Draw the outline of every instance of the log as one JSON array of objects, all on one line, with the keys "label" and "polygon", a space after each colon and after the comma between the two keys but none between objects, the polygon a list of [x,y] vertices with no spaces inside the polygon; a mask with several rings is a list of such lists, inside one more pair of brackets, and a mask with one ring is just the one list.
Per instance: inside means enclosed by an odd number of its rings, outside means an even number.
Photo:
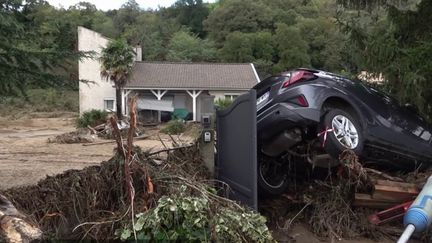
[{"label": "log", "polygon": [[110,141],[106,141],[98,142],[90,143],[82,144],[82,146],[88,146],[99,145],[112,143],[116,142],[116,140],[112,140]]},{"label": "log", "polygon": [[42,239],[42,231],[37,227],[26,221],[24,215],[20,213],[6,197],[0,194],[0,241],[2,240],[2,236],[4,241],[9,242],[30,242]]},{"label": "log", "polygon": [[106,124],[101,124],[96,126],[93,128],[93,129],[97,131],[101,131],[105,130]]},{"label": "log", "polygon": [[171,148],[169,148],[163,149],[158,151],[149,153],[148,156],[150,156],[164,152],[168,152],[176,150],[185,148],[189,148],[195,145],[193,144],[189,145],[180,146]]},{"label": "log", "polygon": [[97,134],[97,131],[89,125],[87,127],[91,132],[91,134]]}]

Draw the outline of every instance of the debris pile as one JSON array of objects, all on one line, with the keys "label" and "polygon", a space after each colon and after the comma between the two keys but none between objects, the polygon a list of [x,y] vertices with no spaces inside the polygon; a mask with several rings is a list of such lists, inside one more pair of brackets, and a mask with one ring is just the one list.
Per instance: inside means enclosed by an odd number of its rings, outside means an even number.
[{"label": "debris pile", "polygon": [[293,182],[291,187],[286,193],[279,197],[266,199],[261,202],[260,211],[269,219],[270,227],[277,231],[288,233],[295,223],[302,223],[309,226],[309,230],[323,240],[334,242],[344,239],[352,239],[362,237],[377,240],[384,238],[395,240],[403,233],[402,218],[406,210],[418,194],[431,172],[414,172],[408,173],[395,172],[397,175],[391,175],[375,169],[363,167],[356,155],[350,151],[346,151],[340,155],[341,164],[337,169],[325,172],[319,177],[310,175],[312,170],[307,170],[304,175],[294,175],[298,178]]},{"label": "debris pile", "polygon": [[[90,127],[90,125],[88,128],[91,132],[101,138],[106,139],[114,139],[115,137],[116,136],[112,133],[114,132],[112,124],[109,119],[107,122],[94,127]],[[130,121],[126,116],[124,119],[116,122],[119,129],[122,137],[126,138],[129,132],[130,126]],[[143,126],[139,126],[137,125],[134,129],[134,137],[140,136],[143,135],[144,128]]]},{"label": "debris pile", "polygon": [[[136,120],[132,119],[126,142],[124,141],[116,124],[115,118],[112,118],[113,131],[118,150],[114,157],[98,166],[93,166],[80,170],[70,170],[55,176],[50,176],[33,186],[8,189],[0,193],[9,198],[14,205],[40,226],[43,233],[43,239],[56,239],[73,240],[92,239],[103,240],[120,238],[125,239],[159,241],[207,240],[224,241],[249,241],[272,242],[272,237],[265,223],[265,218],[254,212],[218,195],[215,183],[210,177],[200,157],[198,143],[151,153],[133,146],[132,141]],[[167,153],[166,159],[157,165],[151,161],[161,153]],[[197,229],[196,235],[186,233],[188,229]]]},{"label": "debris pile", "polygon": [[53,138],[49,138],[48,141],[50,143],[61,143],[65,144],[78,143],[91,143],[95,141],[95,137],[91,135],[90,131],[87,129],[81,129],[63,134],[58,135]]}]

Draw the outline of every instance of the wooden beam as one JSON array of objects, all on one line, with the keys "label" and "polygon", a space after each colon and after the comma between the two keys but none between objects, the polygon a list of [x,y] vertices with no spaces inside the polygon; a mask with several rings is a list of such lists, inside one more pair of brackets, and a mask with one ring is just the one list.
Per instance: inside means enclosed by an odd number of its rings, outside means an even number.
[{"label": "wooden beam", "polygon": [[415,185],[406,183],[392,182],[388,182],[382,181],[379,183],[384,183],[388,185],[378,185],[380,184],[375,185],[375,189],[373,192],[372,196],[374,199],[389,200],[387,201],[405,202],[414,199],[419,193],[419,191]]}]

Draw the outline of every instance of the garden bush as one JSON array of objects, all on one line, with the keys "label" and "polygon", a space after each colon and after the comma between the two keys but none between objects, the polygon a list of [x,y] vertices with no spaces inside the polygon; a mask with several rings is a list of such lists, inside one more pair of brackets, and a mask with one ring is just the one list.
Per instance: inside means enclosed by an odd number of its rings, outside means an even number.
[{"label": "garden bush", "polygon": [[167,134],[179,134],[184,132],[185,130],[185,126],[184,121],[176,119],[177,120],[172,120],[167,123],[166,127],[165,127],[160,131]]},{"label": "garden bush", "polygon": [[84,112],[76,121],[76,127],[80,128],[84,128],[88,126],[89,126],[93,127],[106,122],[108,114],[106,111],[105,111],[93,109],[92,110]]}]

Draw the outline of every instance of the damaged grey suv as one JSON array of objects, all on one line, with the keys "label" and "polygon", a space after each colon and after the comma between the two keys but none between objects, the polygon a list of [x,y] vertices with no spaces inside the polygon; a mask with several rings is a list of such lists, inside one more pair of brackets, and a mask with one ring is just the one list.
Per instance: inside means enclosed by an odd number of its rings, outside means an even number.
[{"label": "damaged grey suv", "polygon": [[355,152],[363,161],[408,170],[412,170],[422,166],[429,166],[432,162],[432,127],[410,105],[400,106],[396,100],[358,80],[352,80],[336,74],[312,69],[297,69],[269,77],[257,84],[254,88],[257,94],[257,131],[259,155],[258,176],[258,184],[261,191],[268,194],[279,194],[285,190],[287,183],[287,156],[299,158],[303,158],[314,166],[325,167],[332,167],[338,165],[338,156],[343,151],[349,149]]}]

